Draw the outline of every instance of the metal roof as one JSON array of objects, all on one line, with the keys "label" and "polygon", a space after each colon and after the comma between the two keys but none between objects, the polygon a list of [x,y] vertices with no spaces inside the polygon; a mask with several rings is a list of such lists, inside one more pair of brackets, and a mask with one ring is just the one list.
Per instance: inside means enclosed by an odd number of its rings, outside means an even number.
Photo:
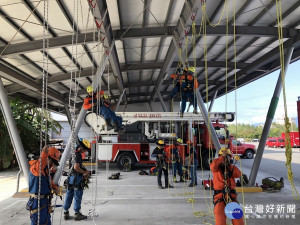
[{"label": "metal roof", "polygon": [[[223,0],[207,0],[204,9],[200,0],[111,0],[102,1],[90,0],[48,0],[48,10],[44,10],[44,1],[32,0],[0,0],[0,74],[9,97],[16,97],[37,105],[41,105],[43,74],[43,65],[48,74],[48,109],[64,114],[64,106],[68,101],[71,88],[71,99],[80,105],[86,94],[86,86],[90,85],[101,62],[105,49],[97,39],[105,37],[103,45],[110,46],[113,41],[116,42],[109,55],[109,64],[104,73],[101,84],[103,90],[109,90],[113,100],[117,100],[125,87],[125,96],[121,104],[131,104],[156,101],[156,89],[160,90],[162,97],[166,100],[174,84],[168,75],[173,74],[180,60],[178,46],[182,46],[182,57],[185,62],[186,55],[190,65],[196,64],[196,71],[202,98],[208,92],[210,101],[217,89],[217,97],[226,94],[226,73],[228,80],[227,92],[234,90],[235,64],[235,51],[236,53],[236,71],[238,88],[280,68],[280,63],[276,5],[276,0],[242,0],[238,1],[228,0],[228,7]],[[295,46],[291,62],[298,60],[300,55],[300,0],[295,0],[281,1],[284,48]],[[45,17],[49,32],[45,44],[49,43],[48,52],[43,60],[43,27]],[[89,3],[100,9],[98,17],[103,21],[99,34]],[[195,16],[195,26],[197,34],[195,48],[193,48],[192,33],[192,15]],[[208,88],[206,91],[205,65],[207,65]],[[205,25],[201,25],[204,11],[207,15]],[[73,97],[75,88],[78,90],[78,98]],[[189,45],[185,46],[185,34],[188,38]],[[234,49],[234,32],[236,45]],[[206,35],[202,34],[205,27]],[[210,26],[219,22],[217,26]],[[204,56],[207,49],[207,57]],[[234,8],[236,13],[234,18]]]}]

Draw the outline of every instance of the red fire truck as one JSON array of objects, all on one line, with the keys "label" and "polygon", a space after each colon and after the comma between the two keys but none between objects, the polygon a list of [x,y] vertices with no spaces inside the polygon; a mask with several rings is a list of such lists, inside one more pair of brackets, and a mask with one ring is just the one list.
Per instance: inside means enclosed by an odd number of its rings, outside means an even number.
[{"label": "red fire truck", "polygon": [[[167,142],[167,146],[173,144],[177,137],[182,138],[185,144],[188,140],[193,140],[197,145],[199,162],[202,162],[202,167],[209,170],[209,164],[215,155],[215,149],[213,145],[207,128],[201,115],[190,113],[185,113],[183,119],[178,112],[142,112],[136,113],[130,112],[116,113],[123,118],[123,125],[125,125],[125,132],[121,134],[117,134],[112,130],[108,131],[104,119],[94,113],[88,113],[85,119],[86,123],[93,128],[96,133],[99,134],[98,153],[98,161],[105,161],[116,162],[118,167],[121,169],[132,167],[137,163],[155,163],[155,158],[152,158],[151,155],[156,146],[155,142],[161,138]],[[234,113],[210,113],[210,119],[216,131],[220,143],[222,147],[227,145],[231,146],[231,140],[226,133],[224,121],[230,122],[234,120]],[[183,144],[180,151],[183,158],[188,154],[187,145]],[[227,141],[225,145],[225,138]]]},{"label": "red fire truck", "polygon": [[[292,147],[300,147],[299,136],[299,132],[290,132],[291,146]],[[285,139],[285,133],[282,133],[281,138]]]}]

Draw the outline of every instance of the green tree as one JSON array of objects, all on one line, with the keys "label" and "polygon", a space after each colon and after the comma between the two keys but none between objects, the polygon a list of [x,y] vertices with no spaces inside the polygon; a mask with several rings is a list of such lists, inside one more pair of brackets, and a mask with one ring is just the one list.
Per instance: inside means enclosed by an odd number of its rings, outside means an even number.
[{"label": "green tree", "polygon": [[[52,118],[50,112],[39,108],[30,104],[22,102],[17,99],[10,101],[13,116],[15,119],[17,128],[26,154],[39,152],[41,123],[41,118],[43,118],[42,131],[42,136],[43,140],[48,139],[48,134],[51,130],[56,133],[60,133],[61,127],[59,123]],[[13,167],[17,165],[16,157],[14,151],[11,141],[2,112],[0,110],[0,170],[7,168]]]}]

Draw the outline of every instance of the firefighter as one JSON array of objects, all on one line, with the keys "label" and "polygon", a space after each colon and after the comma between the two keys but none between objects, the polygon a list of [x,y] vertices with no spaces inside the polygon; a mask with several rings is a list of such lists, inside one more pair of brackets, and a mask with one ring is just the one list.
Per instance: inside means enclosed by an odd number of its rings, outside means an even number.
[{"label": "firefighter", "polygon": [[[54,174],[54,173],[50,175],[50,170],[54,171],[53,167],[60,165],[58,162],[61,154],[57,149],[53,147],[48,147],[47,145],[43,147],[39,160],[32,160],[29,162],[30,166],[29,177],[29,189],[30,197],[26,207],[26,209],[30,211],[31,224],[34,225],[38,224],[49,225],[51,224],[51,216],[50,216],[52,192],[58,195],[59,193],[59,188],[51,180]],[[40,203],[38,207],[38,204],[38,203],[40,197]],[[40,181],[41,186],[38,185]],[[41,177],[40,175],[41,170]]]},{"label": "firefighter", "polygon": [[173,99],[177,93],[181,90],[181,88],[182,78],[183,80],[186,74],[187,76],[188,68],[184,68],[182,74],[181,72],[181,68],[178,68],[176,72],[177,72],[176,74],[172,74],[171,77],[172,79],[176,79],[176,83],[174,87],[171,92],[170,96],[168,97],[171,99]]},{"label": "firefighter", "polygon": [[[213,198],[215,219],[215,225],[222,225],[226,224],[225,206],[230,202],[237,202],[237,194],[235,188],[236,184],[235,182],[235,178],[239,178],[241,175],[240,171],[235,165],[231,164],[232,159],[232,154],[230,150],[223,147],[219,152],[219,157],[213,160],[213,161],[210,165],[210,169],[212,170],[213,178],[214,194]],[[244,225],[243,218],[238,219],[233,219],[232,222],[235,225]]]},{"label": "firefighter", "polygon": [[197,151],[196,146],[194,146],[192,141],[188,141],[187,143],[190,155],[189,156],[189,163],[188,165],[190,169],[190,173],[191,183],[190,182],[189,187],[193,187],[193,186],[197,185],[197,165],[198,167]]},{"label": "firefighter", "polygon": [[194,90],[198,88],[198,84],[197,79],[194,79],[194,75],[195,69],[194,67],[190,67],[187,73],[181,83],[182,102],[181,103],[181,115],[182,117],[186,108],[186,103],[189,99],[190,103],[194,106],[194,113],[197,113],[197,100],[195,95]]},{"label": "firefighter", "polygon": [[94,92],[93,88],[92,86],[88,86],[87,88],[87,92],[88,94],[84,100],[84,104],[83,105],[84,109],[88,109],[87,110],[92,108],[92,107],[96,106],[99,99],[104,95],[104,91],[102,90],[99,91],[99,93]]},{"label": "firefighter", "polygon": [[78,220],[76,221],[87,219],[87,216],[84,215],[80,212],[81,208],[81,203],[83,194],[83,190],[86,186],[87,185],[88,177],[90,173],[82,164],[82,154],[86,151],[90,151],[90,148],[88,147],[89,143],[78,140],[80,142],[79,143],[76,148],[75,153],[75,158],[74,163],[69,174],[69,176],[67,180],[67,192],[64,205],[63,207],[64,209],[64,219],[67,220],[70,218],[69,213],[69,209],[71,206],[74,197],[74,202],[75,220]]},{"label": "firefighter", "polygon": [[175,145],[172,146],[171,153],[172,164],[173,176],[173,180],[176,184],[177,182],[176,176],[176,172],[178,169],[178,173],[180,177],[180,181],[178,182],[184,182],[183,178],[183,174],[182,167],[183,166],[182,162],[182,158],[180,154],[180,145],[183,144],[183,140],[181,138],[177,138]]},{"label": "firefighter", "polygon": [[156,165],[158,174],[157,179],[158,184],[158,188],[163,189],[164,189],[164,187],[162,186],[161,175],[162,177],[162,172],[164,172],[165,182],[165,188],[174,188],[173,187],[173,186],[169,184],[168,173],[167,163],[167,159],[164,149],[165,144],[163,140],[158,140],[157,143],[157,147],[156,147],[151,155],[151,157],[155,157],[156,159]]},{"label": "firefighter", "polygon": [[115,132],[122,132],[123,130],[122,121],[122,117],[115,115],[117,114],[113,111],[113,107],[111,103],[108,98],[108,96],[104,94],[102,100],[102,105],[100,108],[100,114],[104,116],[104,120],[105,119],[107,124],[112,124],[112,126],[108,126],[108,130],[113,128],[114,127]]}]

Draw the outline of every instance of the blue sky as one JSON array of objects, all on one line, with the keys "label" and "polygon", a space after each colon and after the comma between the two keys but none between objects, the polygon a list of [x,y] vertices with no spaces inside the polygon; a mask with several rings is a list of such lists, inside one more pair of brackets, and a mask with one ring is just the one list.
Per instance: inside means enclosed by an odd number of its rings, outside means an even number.
[{"label": "blue sky", "polygon": [[[280,71],[278,70],[241,88],[237,89],[237,119],[238,123],[264,123],[266,118],[267,113],[274,91]],[[289,117],[297,117],[297,104],[298,96],[300,96],[300,60],[299,60],[289,65],[285,80],[287,103],[287,109]],[[212,111],[215,112],[224,112],[226,109],[225,105],[225,101],[226,97],[224,95],[223,97],[216,99]],[[227,112],[236,112],[235,107],[235,92],[230,92],[232,93],[227,94]],[[279,101],[274,119],[284,116],[284,108],[283,95],[281,90],[280,100]]]}]

